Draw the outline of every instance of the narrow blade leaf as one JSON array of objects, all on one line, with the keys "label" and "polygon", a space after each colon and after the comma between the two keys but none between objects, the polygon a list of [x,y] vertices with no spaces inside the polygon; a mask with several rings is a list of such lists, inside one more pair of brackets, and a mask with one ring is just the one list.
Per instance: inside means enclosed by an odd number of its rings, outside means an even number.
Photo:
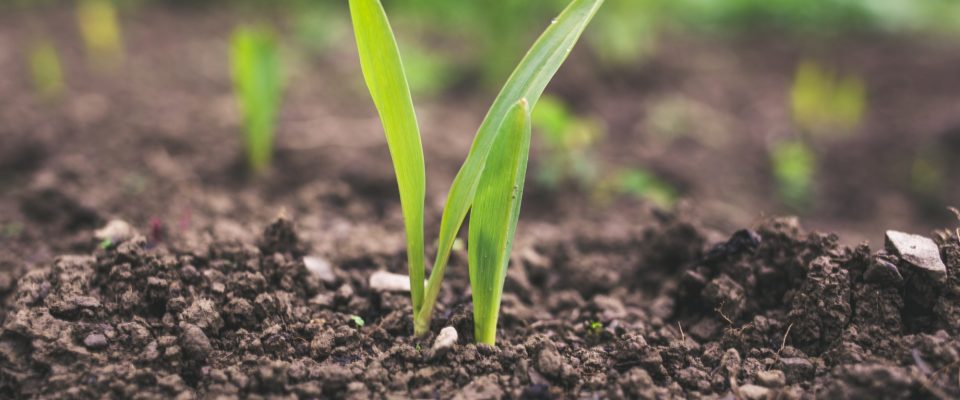
[{"label": "narrow blade leaf", "polygon": [[527,99],[530,110],[534,107],[549,82],[567,57],[589,22],[602,4],[604,0],[573,0],[567,7],[551,24],[534,44],[512,74],[489,110],[479,129],[466,159],[455,179],[448,195],[441,223],[438,251],[425,296],[424,307],[414,323],[421,328],[428,325],[454,240],[473,202],[483,168],[493,144],[510,108],[522,99]]},{"label": "narrow blade leaf", "polygon": [[424,289],[424,254],[423,221],[425,194],[425,182],[424,159],[419,130],[409,89],[396,41],[384,10],[379,0],[350,0],[349,4],[363,73],[367,85],[382,122],[397,178],[407,238],[408,264],[412,301],[415,315],[422,306]]},{"label": "narrow blade leaf", "polygon": [[274,33],[265,27],[241,27],[234,32],[231,45],[231,65],[235,91],[244,118],[245,144],[249,165],[253,171],[260,172],[269,166],[272,158],[275,127],[282,89],[282,79],[280,53]]},{"label": "narrow blade leaf", "polygon": [[470,216],[468,250],[470,282],[472,290],[476,341],[494,346],[502,291],[519,214],[528,160],[531,136],[531,128],[527,100],[520,100],[508,113],[494,144],[496,150],[491,153],[483,170]]}]

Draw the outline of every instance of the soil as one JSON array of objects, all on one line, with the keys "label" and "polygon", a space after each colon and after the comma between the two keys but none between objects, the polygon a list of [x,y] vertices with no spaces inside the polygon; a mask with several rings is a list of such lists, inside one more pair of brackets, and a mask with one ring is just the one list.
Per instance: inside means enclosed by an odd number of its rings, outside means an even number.
[{"label": "soil", "polygon": [[[506,287],[497,347],[474,345],[465,253],[454,253],[430,335],[413,339],[408,293],[373,291],[368,282],[374,271],[405,272],[402,220],[385,144],[348,51],[337,51],[320,59],[294,58],[278,136],[276,163],[265,175],[252,177],[244,171],[225,57],[229,33],[237,19],[229,14],[159,8],[128,14],[125,65],[106,71],[87,66],[66,10],[53,9],[35,17],[61,45],[69,89],[60,101],[37,100],[25,79],[0,79],[0,327],[0,398],[176,397],[425,398],[960,398],[960,242],[946,231],[933,232],[947,275],[933,278],[890,249],[856,243],[880,238],[887,227],[922,233],[956,224],[941,200],[957,196],[952,185],[918,208],[904,192],[903,167],[918,148],[952,149],[959,131],[955,44],[863,38],[815,49],[790,40],[705,42],[676,38],[639,71],[597,73],[588,54],[575,55],[551,90],[573,102],[578,111],[598,110],[610,133],[597,156],[612,163],[641,162],[678,182],[687,200],[668,212],[628,198],[600,207],[582,193],[529,187]],[[773,202],[763,152],[772,137],[789,130],[780,101],[796,60],[813,51],[851,69],[865,70],[877,96],[863,134],[823,144],[830,173],[820,176],[819,206],[807,211],[814,226],[844,235],[805,232],[794,218],[759,218],[787,210]],[[446,186],[461,162],[487,100],[452,94],[420,103],[428,164],[427,226],[436,228]],[[661,100],[675,96],[700,104],[691,133],[722,125],[721,141],[696,135],[664,143],[646,133],[647,110]],[[0,14],[0,76],[27,76],[22,60],[31,30],[17,13]],[[434,350],[434,337],[447,325],[460,333],[455,346]],[[98,240],[97,231],[118,219],[131,226]],[[323,259],[331,270],[319,275],[306,267],[304,257]],[[958,176],[960,165],[947,159],[946,179]],[[747,67],[750,80],[733,73]]]},{"label": "soil", "polygon": [[[379,292],[368,285],[370,273],[403,258],[400,252],[378,261],[363,253],[330,260],[333,276],[311,273],[303,263],[304,247],[291,220],[277,219],[255,242],[217,241],[193,249],[157,245],[138,235],[87,255],[58,256],[51,266],[33,269],[18,280],[7,296],[0,348],[0,393],[8,397],[87,398],[104,396],[127,398],[261,397],[338,398],[679,398],[702,397],[771,398],[955,398],[960,395],[960,343],[956,339],[960,309],[960,243],[946,231],[937,239],[948,272],[938,280],[890,252],[840,246],[836,236],[802,232],[794,219],[773,219],[711,247],[697,226],[666,216],[658,225],[621,234],[581,233],[541,241],[519,249],[509,274],[497,347],[473,344],[470,301],[461,253],[443,290],[439,312],[428,337],[412,338],[411,308],[406,293]],[[461,337],[452,347],[433,349],[433,334],[446,325],[456,328]]]}]

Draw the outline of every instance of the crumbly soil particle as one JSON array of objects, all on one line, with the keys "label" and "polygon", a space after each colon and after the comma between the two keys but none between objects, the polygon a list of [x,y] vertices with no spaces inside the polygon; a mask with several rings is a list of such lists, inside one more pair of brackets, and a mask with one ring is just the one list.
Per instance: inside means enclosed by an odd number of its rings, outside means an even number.
[{"label": "crumbly soil particle", "polygon": [[[596,398],[955,398],[960,395],[960,343],[956,340],[960,246],[954,239],[938,241],[949,279],[936,288],[932,309],[916,310],[917,286],[893,277],[909,263],[887,253],[840,246],[835,236],[803,232],[792,219],[775,219],[732,235],[728,241],[709,246],[698,227],[672,218],[617,246],[605,246],[591,235],[578,235],[518,250],[511,286],[523,286],[526,292],[506,291],[497,347],[473,344],[469,301],[464,274],[451,274],[430,336],[412,339],[410,307],[406,294],[371,290],[368,281],[377,266],[332,259],[335,280],[323,280],[306,268],[294,223],[279,218],[253,243],[212,241],[206,248],[187,250],[149,246],[141,235],[82,256],[65,256],[23,275],[6,297],[0,343],[0,393],[3,397],[88,398],[104,396],[150,398],[253,397],[298,398],[453,398],[468,399],[585,397]],[[448,325],[461,333],[455,345],[433,348],[435,334]],[[661,279],[653,290],[649,279]]]}]

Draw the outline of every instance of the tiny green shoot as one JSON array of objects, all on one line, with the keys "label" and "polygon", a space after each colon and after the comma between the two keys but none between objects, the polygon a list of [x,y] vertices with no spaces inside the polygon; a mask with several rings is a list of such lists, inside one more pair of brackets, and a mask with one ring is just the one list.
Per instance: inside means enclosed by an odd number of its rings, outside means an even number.
[{"label": "tiny green shoot", "polygon": [[109,249],[112,245],[113,247],[113,241],[109,238],[105,238],[100,242],[99,247],[99,248],[104,250]]},{"label": "tiny green shoot", "polygon": [[362,328],[365,324],[365,322],[363,318],[359,316],[355,315],[350,315],[350,320],[355,324],[357,328]]},{"label": "tiny green shoot", "polygon": [[122,62],[124,57],[124,50],[122,36],[116,8],[111,0],[80,0],[77,6],[76,16],[82,39],[89,57],[94,64],[99,67],[112,67]]},{"label": "tiny green shoot", "polygon": [[10,222],[5,224],[3,228],[3,237],[10,239],[16,238],[20,236],[24,229],[24,225],[19,222]]},{"label": "tiny green shoot", "polygon": [[862,80],[855,75],[841,76],[810,61],[804,61],[798,67],[790,92],[790,104],[794,122],[805,132],[822,135],[841,135],[850,133],[857,127],[863,118],[867,105],[865,86]]},{"label": "tiny green shoot", "polygon": [[282,91],[282,79],[280,53],[275,35],[272,31],[264,27],[240,27],[234,31],[231,41],[230,58],[234,91],[242,116],[244,133],[244,147],[249,168],[256,173],[262,172],[271,164],[276,122]]},{"label": "tiny green shoot", "polygon": [[530,112],[604,0],[573,0],[537,40],[509,78],[481,124],[470,150],[450,189],[441,219],[437,253],[428,282],[424,287],[425,268],[423,238],[423,222],[425,187],[423,152],[408,82],[397,43],[380,0],[350,0],[349,3],[363,76],[382,122],[397,178],[407,237],[408,262],[414,318],[414,334],[421,335],[428,331],[447,263],[457,235],[472,207],[469,250],[471,284],[474,289],[475,326],[478,341],[494,344],[496,324],[505,273],[518,217],[529,148]]},{"label": "tiny green shoot", "polygon": [[640,198],[648,200],[660,207],[669,208],[677,201],[678,195],[675,188],[652,173],[646,170],[636,168],[626,170],[621,172],[615,176],[614,186],[620,193],[627,194]]},{"label": "tiny green shoot", "polygon": [[602,124],[592,119],[576,115],[564,102],[554,96],[544,96],[532,114],[532,125],[543,141],[545,151],[536,177],[539,182],[555,189],[563,183],[573,182],[587,188],[598,176],[598,164],[592,156],[592,150],[603,135]]},{"label": "tiny green shoot", "polygon": [[604,326],[602,322],[598,321],[592,321],[587,323],[587,326],[588,330],[591,334],[598,335],[603,331]]},{"label": "tiny green shoot", "polygon": [[52,42],[45,38],[41,38],[34,41],[30,46],[28,59],[31,78],[36,93],[41,97],[47,99],[52,99],[60,96],[64,91],[64,82],[61,61],[56,48]]},{"label": "tiny green shoot", "polygon": [[780,196],[787,205],[797,209],[803,209],[807,207],[812,199],[814,180],[816,169],[816,155],[804,141],[797,139],[777,143],[773,148],[770,156],[774,175],[777,183]]}]

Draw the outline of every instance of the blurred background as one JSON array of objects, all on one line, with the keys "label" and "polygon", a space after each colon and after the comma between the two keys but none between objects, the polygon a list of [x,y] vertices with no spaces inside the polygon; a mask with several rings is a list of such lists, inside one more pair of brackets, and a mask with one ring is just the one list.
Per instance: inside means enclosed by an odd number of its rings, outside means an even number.
[{"label": "blurred background", "polygon": [[[944,0],[608,0],[534,112],[535,140],[525,218],[548,220],[570,215],[623,214],[640,205],[692,214],[709,226],[730,231],[771,215],[799,215],[807,227],[841,233],[845,242],[880,242],[885,228],[925,232],[957,222],[946,208],[960,201],[960,6],[960,1]],[[0,184],[0,228],[5,239],[35,240],[120,216],[159,235],[218,218],[252,220],[284,208],[309,220],[333,214],[356,219],[385,219],[398,224],[395,183],[382,134],[360,74],[345,0],[3,0],[0,4]],[[397,35],[423,130],[428,172],[428,207],[438,214],[444,196],[493,97],[530,44],[564,7],[566,0],[383,0]]]}]

